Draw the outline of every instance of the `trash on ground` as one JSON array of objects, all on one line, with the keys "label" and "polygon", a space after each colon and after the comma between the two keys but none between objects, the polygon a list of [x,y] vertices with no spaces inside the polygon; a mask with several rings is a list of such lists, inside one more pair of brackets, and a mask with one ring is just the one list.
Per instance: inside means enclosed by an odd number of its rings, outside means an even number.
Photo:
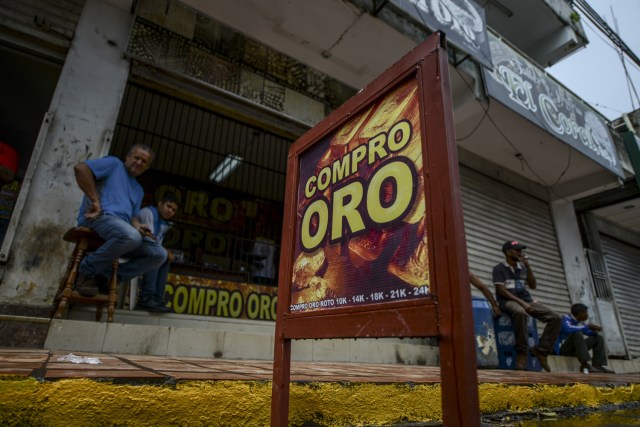
[{"label": "trash on ground", "polygon": [[99,358],[95,357],[87,357],[74,355],[72,352],[66,355],[61,357],[56,361],[63,362],[68,362],[80,364],[82,363],[91,364],[102,364]]}]

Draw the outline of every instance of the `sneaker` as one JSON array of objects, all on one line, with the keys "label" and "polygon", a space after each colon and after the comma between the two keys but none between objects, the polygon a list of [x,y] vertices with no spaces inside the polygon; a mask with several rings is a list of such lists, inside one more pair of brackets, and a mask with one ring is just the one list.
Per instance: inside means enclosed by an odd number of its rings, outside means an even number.
[{"label": "sneaker", "polygon": [[161,308],[157,311],[167,313],[172,312],[172,310],[170,308],[166,306],[166,304],[164,300],[160,298],[156,298],[156,302],[158,307],[160,307]]},{"label": "sneaker", "polygon": [[581,373],[585,373],[585,369],[586,371],[586,373],[591,373],[595,372],[592,366],[588,363],[582,363],[579,368]]},{"label": "sneaker", "polygon": [[98,284],[95,276],[86,276],[79,274],[76,281],[75,288],[80,295],[88,297],[96,296],[99,292]]},{"label": "sneaker", "polygon": [[149,312],[158,313],[167,313],[171,312],[171,309],[163,305],[157,305],[153,307],[148,309]]},{"label": "sneaker", "polygon": [[148,298],[146,299],[141,299],[137,301],[135,308],[145,310],[149,308],[155,307],[156,305],[155,301],[152,300],[154,299]]},{"label": "sneaker", "polygon": [[597,373],[604,373],[611,374],[615,374],[615,371],[608,369],[601,365],[595,365],[595,363],[592,367],[593,371]]},{"label": "sneaker", "polygon": [[161,304],[159,304],[151,298],[148,299],[142,300],[136,305],[136,309],[139,309],[154,313],[167,313],[172,310]]},{"label": "sneaker", "polygon": [[547,356],[545,352],[541,350],[536,346],[535,346],[531,348],[531,350],[532,354],[537,358],[541,366],[545,371],[550,372],[551,370],[547,360]]},{"label": "sneaker", "polygon": [[516,370],[527,370],[527,354],[525,353],[518,353],[516,359]]}]

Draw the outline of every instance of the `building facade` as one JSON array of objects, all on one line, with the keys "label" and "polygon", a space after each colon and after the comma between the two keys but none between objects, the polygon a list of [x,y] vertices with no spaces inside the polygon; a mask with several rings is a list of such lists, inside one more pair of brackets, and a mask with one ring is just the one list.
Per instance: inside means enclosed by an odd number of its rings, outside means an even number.
[{"label": "building facade", "polygon": [[[47,345],[62,348],[162,354],[184,352],[231,357],[270,357],[275,312],[278,254],[281,233],[287,155],[290,144],[435,30],[444,31],[449,42],[449,60],[470,270],[489,284],[492,267],[502,259],[501,242],[514,238],[526,244],[540,285],[535,297],[562,314],[576,301],[594,307],[593,314],[604,327],[609,354],[624,358],[640,356],[640,339],[631,301],[640,258],[640,226],[619,221],[619,212],[634,211],[638,185],[623,201],[606,197],[631,186],[636,175],[613,126],[543,70],[589,42],[568,0],[488,1],[482,6],[471,0],[358,0],[288,1],[66,0],[53,6],[42,0],[24,0],[0,7],[4,20],[0,32],[5,74],[1,138],[19,148],[21,161],[18,184],[13,184],[10,221],[0,252],[1,269],[0,300],[6,313],[3,327],[11,328],[26,316],[42,317],[54,298],[71,249],[60,237],[74,224],[81,194],[72,175],[75,163],[108,154],[123,157],[133,142],[149,144],[157,153],[152,169],[141,177],[147,205],[169,190],[179,195],[180,208],[164,244],[178,255],[165,296],[174,313],[161,320],[145,313],[118,310],[115,324],[94,324],[85,308],[72,306],[68,319],[54,321],[46,331]],[[328,344],[321,350],[302,346],[294,357],[357,360],[366,349],[352,344]],[[438,363],[420,354],[428,340],[388,341],[388,345],[401,350],[382,360],[409,363]],[[259,245],[270,247],[269,266],[255,260]],[[142,334],[153,344],[140,345]]]}]

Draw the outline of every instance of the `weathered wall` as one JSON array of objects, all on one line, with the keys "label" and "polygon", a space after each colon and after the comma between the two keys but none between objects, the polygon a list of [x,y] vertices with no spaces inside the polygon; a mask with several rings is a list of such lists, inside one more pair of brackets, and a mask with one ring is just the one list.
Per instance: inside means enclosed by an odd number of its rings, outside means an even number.
[{"label": "weathered wall", "polygon": [[[551,204],[554,219],[558,236],[558,241],[562,255],[565,274],[572,304],[577,303],[582,303],[590,307],[590,316],[593,323],[602,325],[609,353],[616,354],[624,354],[624,347],[621,329],[611,302],[596,299],[593,289],[589,265],[585,255],[581,237],[573,203],[562,200],[558,200]],[[565,312],[569,312],[570,306]]]},{"label": "weathered wall", "polygon": [[595,303],[595,298],[592,291],[591,278],[587,261],[584,252],[580,233],[574,208],[572,202],[563,200],[559,200],[551,203],[551,210],[554,221],[566,277],[567,283],[572,304],[580,302],[588,306],[593,307]]},{"label": "weathered wall", "polygon": [[130,0],[88,0],[83,10],[55,92],[49,110],[53,115],[53,120],[46,137],[15,237],[0,289],[0,302],[12,304],[46,305],[52,301],[67,262],[67,257],[71,249],[61,238],[67,228],[74,225],[81,194],[75,183],[72,169],[77,162],[101,155],[104,137],[113,129],[130,67],[123,56],[128,40],[132,18]]}]

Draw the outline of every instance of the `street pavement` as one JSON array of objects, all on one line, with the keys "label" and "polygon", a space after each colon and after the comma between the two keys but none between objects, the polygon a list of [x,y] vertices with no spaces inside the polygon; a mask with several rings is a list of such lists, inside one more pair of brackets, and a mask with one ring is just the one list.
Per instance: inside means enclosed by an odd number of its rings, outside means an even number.
[{"label": "street pavement", "polygon": [[[257,381],[272,380],[272,361],[256,360],[238,360],[114,354],[88,353],[41,349],[0,348],[0,376],[31,377],[41,380],[51,381],[70,378],[116,379],[120,382],[151,383],[194,380],[224,380]],[[298,382],[404,383],[431,384],[440,382],[440,367],[427,366],[323,362],[303,362],[293,361],[291,367],[291,381]],[[479,369],[477,382],[520,385],[539,384],[553,385],[582,384],[619,386],[623,385],[640,384],[640,373],[610,374],[591,374],[556,372],[536,372],[493,369]]]},{"label": "street pavement", "polygon": [[[133,426],[267,426],[270,421],[273,365],[271,361],[212,358],[174,357],[74,352],[42,349],[0,348],[0,425],[18,426],[27,425],[65,426],[72,425]],[[288,414],[289,426],[371,426],[442,425],[440,368],[431,366],[293,361],[291,367]],[[593,410],[640,401],[640,373],[610,374],[590,374],[559,372],[528,372],[480,369],[478,373],[478,393],[483,425],[503,425],[504,419],[544,413],[546,417],[563,408],[589,408]]]}]

